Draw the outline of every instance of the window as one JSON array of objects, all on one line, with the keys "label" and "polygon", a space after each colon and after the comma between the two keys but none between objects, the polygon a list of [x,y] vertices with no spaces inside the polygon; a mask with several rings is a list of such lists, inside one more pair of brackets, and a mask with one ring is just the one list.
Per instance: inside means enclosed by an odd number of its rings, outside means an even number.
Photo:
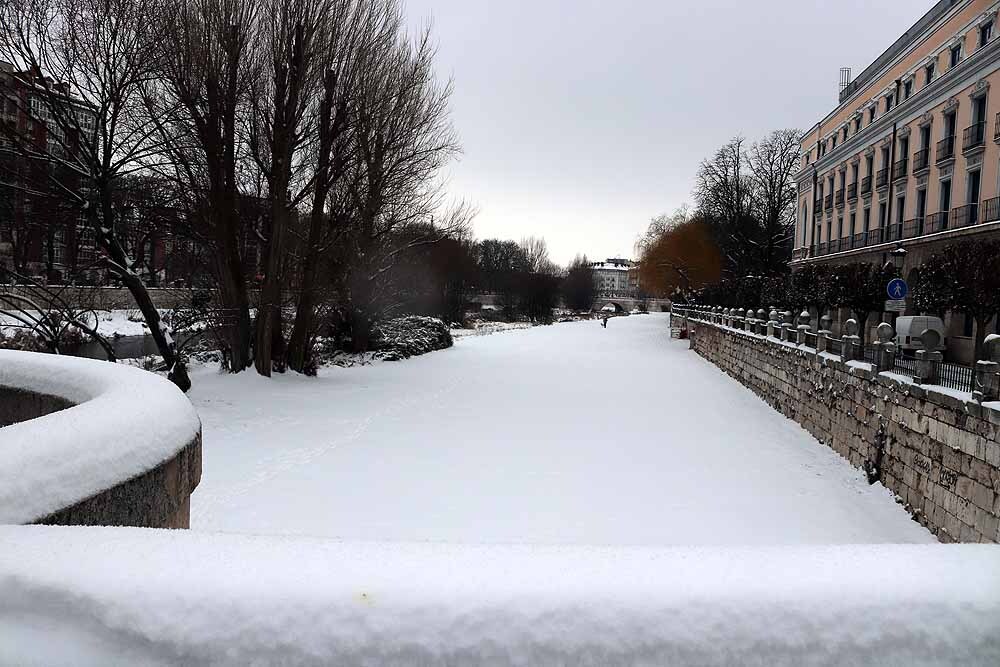
[{"label": "window", "polygon": [[874,161],[873,156],[866,156],[866,167],[868,176],[873,176]]},{"label": "window", "polygon": [[803,203],[802,208],[802,246],[806,245],[807,239],[806,239],[808,227],[808,208],[806,203]]},{"label": "window", "polygon": [[856,213],[851,212],[849,219],[849,225],[850,237],[854,236],[856,232]]},{"label": "window", "polygon": [[896,222],[902,224],[905,218],[904,214],[905,210],[905,196],[899,196],[897,199]]},{"label": "window", "polygon": [[933,81],[935,73],[935,64],[936,63],[932,62],[925,67],[925,85],[929,84]]},{"label": "window", "polygon": [[921,127],[920,135],[921,141],[920,145],[921,149],[925,149],[929,148],[930,142],[930,138],[931,128],[929,124],[925,126]]},{"label": "window", "polygon": [[951,179],[946,179],[941,181],[940,205],[939,208],[940,212],[946,213],[950,210],[951,204]]},{"label": "window", "polygon": [[950,49],[950,68],[956,67],[959,63],[961,59],[961,44],[958,44]]},{"label": "window", "polygon": [[832,146],[831,144],[831,149],[836,149],[837,143],[837,136],[835,133],[831,138]]},{"label": "window", "polygon": [[854,119],[854,133],[856,134],[860,131],[861,127],[861,117],[859,116]]},{"label": "window", "polygon": [[876,108],[874,105],[869,108],[869,119],[868,121],[869,125],[873,123],[874,123],[876,116]]},{"label": "window", "polygon": [[843,127],[843,135],[842,140],[846,142],[848,138],[848,126]]},{"label": "window", "polygon": [[886,96],[886,111],[888,111],[892,108],[894,101],[894,94],[890,94]]},{"label": "window", "polygon": [[870,231],[871,217],[871,209],[866,207],[863,211],[863,232],[867,234],[868,231]]},{"label": "window", "polygon": [[908,99],[912,95],[913,89],[913,79],[911,78],[904,82],[903,87],[903,100]]},{"label": "window", "polygon": [[980,26],[979,35],[979,46],[981,47],[987,44],[992,36],[993,26],[994,22],[991,20]]}]

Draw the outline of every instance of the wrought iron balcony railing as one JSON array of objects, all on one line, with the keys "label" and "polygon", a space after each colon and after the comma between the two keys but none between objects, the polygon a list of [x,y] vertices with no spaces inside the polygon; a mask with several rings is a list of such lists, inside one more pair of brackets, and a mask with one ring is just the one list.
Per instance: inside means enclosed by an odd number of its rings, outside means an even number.
[{"label": "wrought iron balcony railing", "polygon": [[985,141],[985,132],[986,124],[984,120],[965,129],[963,133],[963,151],[971,150],[984,145]]},{"label": "wrought iron balcony railing", "polygon": [[953,135],[943,139],[937,143],[936,152],[936,161],[939,163],[954,158],[955,144],[955,136]]}]

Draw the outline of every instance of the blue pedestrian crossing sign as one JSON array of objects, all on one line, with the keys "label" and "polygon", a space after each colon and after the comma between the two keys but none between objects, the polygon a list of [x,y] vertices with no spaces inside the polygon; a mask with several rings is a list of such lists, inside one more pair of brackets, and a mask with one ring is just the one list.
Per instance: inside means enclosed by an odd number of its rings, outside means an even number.
[{"label": "blue pedestrian crossing sign", "polygon": [[908,286],[904,279],[899,278],[895,278],[888,283],[887,288],[887,293],[890,299],[895,300],[900,300],[905,299],[908,294]]}]

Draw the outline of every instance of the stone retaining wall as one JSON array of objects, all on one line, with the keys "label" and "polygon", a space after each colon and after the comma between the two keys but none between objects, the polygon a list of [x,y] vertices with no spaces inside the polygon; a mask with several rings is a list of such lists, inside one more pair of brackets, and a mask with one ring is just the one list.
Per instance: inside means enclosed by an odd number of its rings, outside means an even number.
[{"label": "stone retaining wall", "polygon": [[811,434],[886,486],[918,521],[944,542],[1000,542],[1000,403],[979,404],[947,390],[914,384],[890,373],[874,374],[869,364],[841,361],[837,357],[760,335],[702,321],[689,320],[691,348],[756,393],[778,411],[802,425]]}]

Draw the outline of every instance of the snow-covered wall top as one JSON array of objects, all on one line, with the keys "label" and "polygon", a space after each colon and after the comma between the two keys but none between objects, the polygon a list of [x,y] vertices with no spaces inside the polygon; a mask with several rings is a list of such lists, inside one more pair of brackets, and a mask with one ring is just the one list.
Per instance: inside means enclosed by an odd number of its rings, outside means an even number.
[{"label": "snow-covered wall top", "polygon": [[0,350],[0,386],[37,394],[59,397],[74,406],[0,429],[0,524],[30,523],[62,510],[162,464],[190,444],[200,433],[200,421],[191,403],[174,385],[156,375],[132,367],[72,357]]},{"label": "snow-covered wall top", "polygon": [[611,548],[352,543],[316,539],[125,529],[24,526],[0,528],[0,664],[425,665],[863,665],[1000,664],[1000,547],[986,545],[816,546],[790,548]]}]

